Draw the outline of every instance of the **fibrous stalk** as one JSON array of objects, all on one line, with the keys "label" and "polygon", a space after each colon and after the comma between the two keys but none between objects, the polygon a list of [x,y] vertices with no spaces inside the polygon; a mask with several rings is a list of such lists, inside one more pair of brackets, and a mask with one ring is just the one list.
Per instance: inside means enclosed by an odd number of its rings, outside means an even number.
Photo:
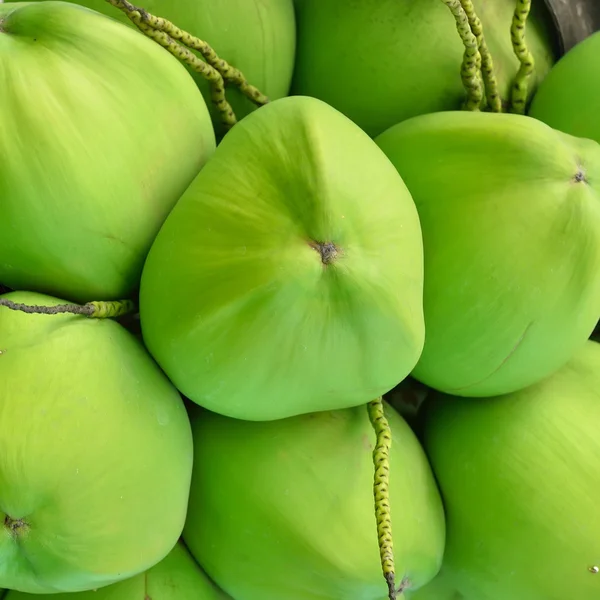
[{"label": "fibrous stalk", "polygon": [[54,306],[32,305],[14,302],[5,298],[0,298],[0,307],[29,314],[42,314],[46,315],[67,314],[81,315],[91,318],[103,319],[110,318],[117,318],[134,312],[136,307],[134,302],[130,300],[108,301],[96,301],[87,303],[83,305],[73,304],[68,303]]},{"label": "fibrous stalk", "polygon": [[483,98],[483,84],[480,66],[482,65],[482,57],[480,53],[478,41],[471,28],[467,14],[462,5],[460,0],[442,0],[450,10],[455,18],[457,30],[465,48],[461,70],[461,76],[467,95],[464,107],[467,110],[476,111],[480,110]]},{"label": "fibrous stalk", "polygon": [[[123,12],[137,26],[140,31],[163,47],[179,60],[206,79],[209,83],[211,88],[211,99],[219,111],[222,121],[227,128],[231,128],[238,121],[226,97],[225,90],[226,84],[235,85],[247,97],[258,106],[269,103],[269,98],[248,82],[243,73],[218,56],[212,47],[206,42],[179,28],[171,22],[163,18],[151,14],[144,9],[131,4],[128,0],[105,0],[110,4]],[[203,58],[199,57],[189,50],[194,50],[200,53]]]},{"label": "fibrous stalk", "polygon": [[533,55],[528,49],[526,42],[526,24],[531,8],[531,0],[517,0],[517,5],[513,17],[511,28],[511,38],[514,52],[520,63],[520,67],[512,86],[511,105],[511,112],[524,115],[528,96],[529,81],[533,74],[535,69],[535,63]]},{"label": "fibrous stalk", "polygon": [[383,401],[381,397],[368,403],[368,412],[370,421],[376,436],[376,443],[373,451],[374,477],[374,501],[382,571],[388,587],[388,600],[396,600],[398,593],[402,592],[408,584],[404,578],[398,588],[396,584],[389,490],[389,473],[390,451],[392,440],[391,430],[384,411]]},{"label": "fibrous stalk", "polygon": [[467,16],[471,30],[477,41],[481,60],[480,63],[481,73],[488,107],[493,112],[502,112],[502,105],[497,82],[494,71],[494,66],[492,57],[486,42],[481,21],[476,13],[475,9],[471,0],[460,0],[463,9]]}]

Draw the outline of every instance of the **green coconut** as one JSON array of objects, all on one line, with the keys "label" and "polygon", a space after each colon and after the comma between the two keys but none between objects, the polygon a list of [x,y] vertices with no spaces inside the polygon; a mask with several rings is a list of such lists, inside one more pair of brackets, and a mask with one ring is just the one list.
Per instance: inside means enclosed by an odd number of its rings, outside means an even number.
[{"label": "green coconut", "polygon": [[[118,583],[95,590],[76,593],[61,593],[52,595],[53,600],[230,600],[226,594],[217,588],[197,564],[183,544],[179,542],[165,558],[146,572]],[[9,591],[5,600],[33,600],[40,596],[14,591]]]},{"label": "green coconut", "polygon": [[566,363],[591,335],[600,313],[600,145],[593,141],[569,136],[529,117],[508,114],[449,112],[416,117],[386,131],[375,140],[393,162],[412,193],[419,214],[424,240],[425,266],[424,303],[426,338],[423,353],[412,375],[434,389],[462,396],[488,396],[516,391],[543,379]]},{"label": "green coconut", "polygon": [[214,155],[174,208],[153,244],[142,274],[140,312],[144,341],[156,360],[182,393],[195,402],[211,410],[237,419],[267,420],[364,404],[390,390],[406,376],[420,357],[424,336],[422,305],[423,273],[422,241],[417,212],[407,187],[385,155],[363,131],[336,110],[314,98],[290,97],[273,102],[250,114],[227,134]]},{"label": "green coconut", "polygon": [[[407,118],[432,112],[459,109],[465,96],[460,74],[464,48],[457,31],[455,20],[449,8],[440,0],[296,0],[298,28],[298,45],[293,87],[294,93],[313,96],[322,99],[348,116],[373,136]],[[500,94],[506,106],[510,97],[510,88],[519,67],[511,42],[511,24],[517,0],[473,0],[494,64]],[[530,82],[530,96],[556,60],[554,45],[554,28],[543,2],[535,2],[526,29],[527,44],[535,62],[536,70]]]},{"label": "green coconut", "polygon": [[[0,305],[0,586],[30,593],[74,592],[99,588],[139,574],[163,559],[177,542],[184,526],[192,471],[192,439],[189,420],[181,397],[138,341],[116,322],[65,314],[27,314]],[[35,293],[15,292],[2,296],[1,300],[36,306],[57,306],[62,301]]]},{"label": "green coconut", "polygon": [[[184,539],[193,555],[217,584],[237,600],[382,600],[387,588],[382,577],[373,504],[373,449],[375,438],[365,407],[309,414],[278,421],[252,422],[232,419],[196,408],[191,414],[194,437],[194,472]],[[433,476],[421,446],[407,424],[386,403],[385,411],[392,433],[389,488],[397,577],[404,589],[416,589],[431,580],[439,570],[444,547],[445,531],[443,508]]]},{"label": "green coconut", "polygon": [[448,536],[444,563],[466,598],[493,600],[545,600],[566,598],[594,600],[600,595],[600,518],[597,507],[600,490],[600,437],[600,345],[589,340],[567,365],[548,379],[524,391],[480,401],[439,396],[427,409],[426,448],[442,491],[448,524]]},{"label": "green coconut", "polygon": [[6,83],[0,87],[0,214],[0,281],[14,289],[32,290],[80,301],[122,298],[136,290],[146,254],[165,217],[216,147],[209,111],[195,83],[181,64],[151,40],[96,12],[68,3],[50,1],[0,4],[0,78]]},{"label": "green coconut", "polygon": [[600,143],[600,31],[584,40],[570,50],[553,68],[537,91],[531,105],[529,114],[557,129],[575,136],[589,138]]},{"label": "green coconut", "polygon": [[[133,3],[155,15],[167,19],[180,28],[205,41],[226,61],[242,71],[247,80],[272,100],[286,96],[289,91],[293,72],[296,40],[296,29],[293,0],[261,0],[257,2],[245,0],[221,0],[214,2],[199,2],[195,0],[140,0]],[[137,29],[124,12],[113,6],[106,0],[69,0],[112,17]],[[227,88],[227,97],[238,119],[255,109],[256,105],[233,86]],[[198,84],[211,111],[214,124],[220,134],[225,132],[220,117],[211,100],[211,93],[209,85],[203,76],[191,70],[193,76]]]}]

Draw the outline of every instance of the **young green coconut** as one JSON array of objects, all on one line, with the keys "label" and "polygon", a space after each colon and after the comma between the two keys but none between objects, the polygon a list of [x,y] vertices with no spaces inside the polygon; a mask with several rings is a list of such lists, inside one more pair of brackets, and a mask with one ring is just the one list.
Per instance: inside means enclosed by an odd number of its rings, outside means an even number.
[{"label": "young green coconut", "polygon": [[227,134],[217,151],[174,208],[154,242],[144,267],[140,297],[140,316],[145,345],[182,394],[206,408],[231,417],[252,420],[278,419],[310,412],[363,405],[393,388],[412,370],[420,355],[424,338],[422,305],[423,265],[421,232],[416,209],[409,192],[390,161],[369,137],[347,118],[316,98],[293,97],[276,100],[245,117]]},{"label": "young green coconut", "polygon": [[[195,453],[191,495],[184,537],[191,552],[217,584],[237,600],[381,600],[387,592],[379,570],[377,533],[371,498],[372,456],[377,443],[366,409],[358,408],[316,413],[270,422],[253,422],[231,419],[196,408],[192,413]],[[424,452],[410,428],[396,412],[384,402],[383,409],[391,430],[389,505],[394,516],[396,579],[400,592],[421,587],[431,580],[440,568],[445,538],[444,514],[439,494]]]},{"label": "young green coconut", "polygon": [[[232,600],[223,592],[217,588],[214,584],[196,563],[182,542],[178,542],[170,553],[164,559],[144,573],[115,584],[98,589],[76,593],[61,593],[52,595],[53,600]],[[9,591],[6,596],[5,600],[34,600],[40,596],[16,591]]]},{"label": "young green coconut", "polygon": [[[220,0],[216,2],[199,2],[195,0],[142,0],[143,10],[122,0],[69,0],[110,16],[133,27],[138,27],[131,18],[137,10],[148,11],[165,18],[187,31],[199,35],[205,40],[209,40],[211,47],[259,88],[262,94],[272,100],[286,96],[289,91],[293,71],[296,40],[296,31],[293,0],[262,0],[258,2],[243,0]],[[197,82],[211,111],[214,125],[220,135],[226,132],[219,109],[213,104],[211,87],[205,76],[189,65],[189,69]],[[228,99],[237,117],[241,118],[256,108],[256,103],[238,88],[234,87],[227,90]],[[202,57],[202,51],[195,54]]]},{"label": "young green coconut", "polygon": [[[493,60],[498,95],[494,101],[489,97],[487,105],[490,110],[499,111],[498,100],[506,107],[511,104],[511,86],[521,60],[514,50],[510,35],[523,30],[519,14],[525,8],[529,13],[529,3],[520,0],[442,0],[296,0],[298,27],[298,44],[293,86],[294,93],[318,97],[344,113],[373,136],[401,121],[417,115],[461,108],[463,92],[458,74],[463,48],[453,23],[462,7],[468,11],[471,24],[461,25],[463,38],[476,36],[481,46],[483,29],[486,35],[482,48],[484,64],[491,65]],[[531,79],[528,98],[556,60],[554,26],[543,1],[535,2],[527,30],[531,55],[538,67]]]},{"label": "young green coconut", "polygon": [[600,593],[600,516],[597,511],[600,488],[600,345],[589,340],[563,369],[541,383],[520,392],[483,401],[439,396],[428,408],[425,435],[425,446],[441,489],[447,516],[448,532],[444,564],[466,600],[550,600],[559,599],[596,600]]},{"label": "young green coconut", "polygon": [[135,338],[114,321],[102,317],[118,316],[130,303],[93,303],[83,306],[64,305],[57,299],[30,292],[13,292],[0,297],[0,586],[34,594],[92,590],[135,576],[156,564],[170,552],[183,530],[189,495],[193,455],[190,423],[180,395]]},{"label": "young green coconut", "polygon": [[377,434],[374,490],[383,574],[392,600],[402,585],[395,574],[390,512],[387,504],[389,432],[380,397],[408,375],[421,353],[424,335],[422,304],[422,242],[417,213],[407,188],[391,163],[363,131],[336,110],[316,99],[297,97],[277,100],[246,117],[228,133],[210,162],[184,194],[158,234],[144,266],[140,298],[140,314],[144,342],[177,387],[192,401],[220,414],[247,420],[274,420],[307,413],[362,405]]},{"label": "young green coconut", "polygon": [[487,396],[508,393],[538,382],[562,366],[589,337],[600,315],[600,144],[563,134],[534,119],[519,115],[463,112],[449,112],[417,117],[395,126],[377,138],[378,145],[386,152],[410,189],[419,213],[424,242],[425,262],[424,308],[427,335],[424,350],[412,375],[435,389],[461,396]]},{"label": "young green coconut", "polygon": [[[375,139],[407,183],[417,207],[424,238],[425,266],[424,305],[427,336],[423,352],[412,375],[437,390],[464,396],[487,396],[515,391],[539,381],[561,367],[589,336],[600,316],[596,307],[600,294],[600,278],[595,265],[600,261],[599,216],[596,206],[600,190],[594,174],[600,173],[600,144],[563,134],[531,118],[518,115],[479,112],[482,97],[493,103],[497,93],[496,77],[482,32],[479,38],[464,29],[478,20],[468,0],[448,0],[466,49],[461,74],[466,92],[465,112],[444,112],[419,116],[394,126]],[[522,64],[512,84],[511,111],[524,113],[535,65],[525,34],[530,2],[520,0],[515,11],[511,41]]]},{"label": "young green coconut", "polygon": [[215,137],[206,103],[184,66],[150,40],[114,20],[74,4],[50,1],[46,2],[5,3],[0,6],[0,75],[6,84],[0,87],[0,220],[0,280],[12,288],[39,291],[81,302],[99,298],[110,300],[128,296],[137,288],[145,256],[166,215],[215,149]]},{"label": "young green coconut", "polygon": [[580,137],[590,138],[600,143],[600,31],[585,39],[569,51],[553,68],[537,91],[531,105],[529,115],[540,120],[561,131]]}]

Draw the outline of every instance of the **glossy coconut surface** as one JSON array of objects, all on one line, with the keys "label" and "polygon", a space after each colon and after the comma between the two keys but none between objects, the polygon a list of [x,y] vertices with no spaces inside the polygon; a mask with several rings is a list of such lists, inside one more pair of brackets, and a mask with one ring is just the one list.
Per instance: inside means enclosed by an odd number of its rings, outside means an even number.
[{"label": "glossy coconut surface", "polygon": [[[216,587],[193,559],[181,541],[172,550],[164,559],[144,573],[118,583],[95,590],[91,590],[77,593],[53,594],[52,599],[57,600],[230,600],[227,595]],[[21,592],[11,591],[6,594],[5,600],[33,600],[40,596]]]},{"label": "glossy coconut surface", "polygon": [[[386,584],[381,573],[373,498],[373,451],[375,437],[365,405],[357,408],[306,415],[272,422],[250,422],[226,418],[197,408],[192,414],[195,454],[191,497],[184,537],[188,547],[213,579],[236,600],[337,600],[344,597],[356,600],[380,600],[386,597]],[[397,582],[407,579],[407,588],[418,588],[432,579],[439,569],[444,546],[445,528],[442,504],[424,452],[407,423],[385,403],[385,409],[392,433],[390,464],[390,497]]]},{"label": "glossy coconut surface", "polygon": [[409,373],[420,356],[424,336],[422,298],[423,288],[422,240],[417,212],[407,188],[389,160],[366,134],[340,113],[315,98],[293,97],[276,101],[249,115],[228,133],[215,154],[178,203],[155,240],[144,268],[140,300],[141,325],[146,346],[177,387],[194,402],[227,416],[253,420],[266,420],[363,404],[391,389]]},{"label": "glossy coconut surface", "polygon": [[404,595],[407,600],[482,600],[477,597],[469,598],[466,597],[456,590],[454,583],[444,567],[442,562],[442,568],[433,580],[421,588],[415,591],[408,590]]},{"label": "glossy coconut surface", "polygon": [[592,139],[600,143],[600,32],[597,32],[579,43],[566,54],[553,68],[538,90],[532,102],[529,115],[546,123],[555,128],[575,136]]},{"label": "glossy coconut surface", "polygon": [[[195,0],[145,0],[137,3],[153,15],[168,19],[181,29],[206,42],[227,62],[242,71],[247,80],[272,100],[287,96],[290,87],[294,65],[296,42],[296,27],[293,0],[221,0],[206,2]],[[132,27],[138,29],[124,13],[104,0],[70,0],[100,12]],[[257,106],[244,96],[233,86],[228,86],[227,97],[240,120]],[[201,89],[212,115],[214,124],[220,135],[225,133],[218,113],[212,104],[210,86],[201,75],[190,69],[192,75]]]},{"label": "glossy coconut surface", "polygon": [[[145,351],[142,345],[116,322],[69,315],[30,315],[0,307],[0,550],[0,586],[30,593],[72,592],[100,587],[140,574],[164,558],[174,546],[183,529],[190,486],[192,459],[192,439],[188,417],[181,397]],[[16,292],[3,296],[17,303],[52,306],[62,302],[34,293]]]},{"label": "glossy coconut surface", "polygon": [[598,435],[600,424],[600,346],[590,340],[563,369],[542,383],[521,392],[484,400],[439,397],[428,409],[425,446],[441,489],[448,522],[448,535],[443,568],[450,570],[458,588],[468,600],[558,600],[562,598],[595,599],[600,592],[600,581],[594,569],[600,562],[600,517],[597,510],[597,500],[600,487],[600,441]]},{"label": "glossy coconut surface", "polygon": [[143,261],[166,215],[215,149],[215,138],[206,104],[189,74],[181,64],[152,41],[113,20],[71,3],[48,2],[0,4],[0,78],[5,82],[0,92],[0,281],[14,289],[34,290],[78,301],[113,299],[131,294],[138,287]]},{"label": "glossy coconut surface", "polygon": [[487,396],[511,392],[540,381],[562,366],[589,337],[599,317],[600,290],[600,145],[593,141],[572,137],[529,117],[507,114],[451,112],[420,116],[389,129],[375,140],[396,166],[410,190],[418,210],[423,234],[425,258],[424,303],[426,334],[424,349],[413,376],[435,389],[461,396]]},{"label": "glossy coconut surface", "polygon": [[[460,109],[465,96],[460,74],[464,50],[452,13],[441,0],[296,0],[298,27],[298,45],[293,87],[294,93],[318,97],[345,114],[374,137],[402,120],[426,113]],[[491,53],[502,99],[508,101],[512,81],[520,66],[511,44],[510,27],[516,4],[515,0],[472,0],[481,21],[487,43]],[[547,73],[557,57],[554,26],[543,2],[534,2],[526,33],[528,46],[535,60],[536,71],[531,81],[530,94]]]}]

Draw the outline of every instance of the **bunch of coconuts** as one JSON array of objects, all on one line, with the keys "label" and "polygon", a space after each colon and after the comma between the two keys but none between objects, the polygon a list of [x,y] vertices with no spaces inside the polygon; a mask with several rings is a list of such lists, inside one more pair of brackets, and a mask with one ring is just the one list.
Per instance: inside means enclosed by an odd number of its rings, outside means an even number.
[{"label": "bunch of coconuts", "polygon": [[0,8],[0,582],[7,600],[52,594],[58,600],[560,600],[595,600],[600,593],[600,520],[595,511],[600,485],[600,347],[592,335],[600,315],[600,38],[592,33],[561,56],[553,18],[542,0],[147,0],[142,8],[125,0],[5,1]]}]

